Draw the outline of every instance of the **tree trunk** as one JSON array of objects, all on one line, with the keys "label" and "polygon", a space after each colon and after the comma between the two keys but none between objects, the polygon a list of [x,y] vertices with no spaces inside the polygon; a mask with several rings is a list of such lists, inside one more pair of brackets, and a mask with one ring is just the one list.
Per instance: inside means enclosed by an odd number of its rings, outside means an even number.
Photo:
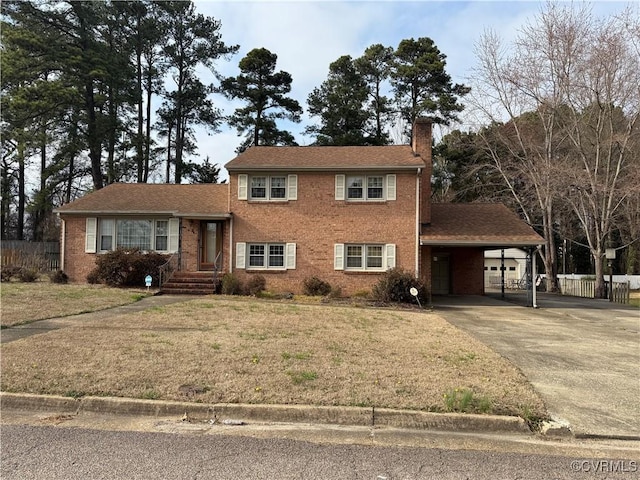
[{"label": "tree trunk", "polygon": [[150,66],[147,78],[147,87],[146,94],[147,92],[146,105],[146,128],[144,144],[145,149],[144,154],[144,166],[142,180],[145,184],[148,180],[150,165],[151,135],[151,104],[153,93],[153,77],[151,73],[151,68]]},{"label": "tree trunk", "polygon": [[24,240],[24,220],[26,200],[25,193],[25,152],[26,146],[24,141],[21,137],[18,142],[18,148],[17,146],[18,156],[18,197],[17,220],[16,240]]},{"label": "tree trunk", "polygon": [[102,158],[101,143],[101,138],[98,133],[98,122],[96,112],[96,108],[94,96],[93,83],[91,79],[87,79],[85,83],[85,106],[87,110],[87,141],[89,148],[89,155],[91,167],[91,171],[93,183],[96,190],[103,188],[104,184],[103,181],[101,163]]},{"label": "tree trunk", "polygon": [[607,298],[608,294],[605,282],[604,275],[609,271],[605,272],[602,251],[599,249],[591,252],[594,259],[595,265],[595,298]]}]

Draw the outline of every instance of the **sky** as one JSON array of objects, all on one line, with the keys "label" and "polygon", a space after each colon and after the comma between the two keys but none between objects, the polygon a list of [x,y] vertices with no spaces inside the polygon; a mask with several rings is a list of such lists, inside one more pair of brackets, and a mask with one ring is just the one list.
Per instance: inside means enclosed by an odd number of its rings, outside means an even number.
[{"label": "sky", "polygon": [[[306,112],[308,94],[327,78],[329,64],[343,55],[361,56],[367,47],[377,43],[396,48],[402,39],[429,37],[447,58],[446,70],[452,78],[453,83],[469,84],[469,76],[476,62],[474,46],[484,31],[493,29],[508,43],[515,39],[520,28],[539,14],[545,3],[528,1],[359,1],[315,0],[265,1],[261,0],[243,1],[195,0],[197,11],[221,21],[221,39],[228,45],[239,45],[239,51],[228,61],[220,59],[215,67],[222,76],[237,76],[240,72],[237,64],[253,48],[266,48],[278,56],[276,69],[290,73],[293,80],[290,96],[298,101]],[[236,156],[235,150],[242,140],[235,130],[223,125],[220,133],[209,134],[200,128],[197,133],[198,158],[209,156],[211,162],[222,166]],[[281,127],[293,133],[299,145],[307,145],[313,142],[313,138],[302,133],[305,127],[318,121],[304,113],[301,124],[283,123]],[[591,4],[595,15],[604,15],[621,11],[629,2],[601,1]],[[228,115],[241,103],[226,100],[220,95],[215,95],[214,104]],[[213,75],[203,70],[203,81],[215,82]],[[453,127],[467,130],[473,126],[462,123]],[[226,172],[223,168],[221,178],[226,178]]]}]

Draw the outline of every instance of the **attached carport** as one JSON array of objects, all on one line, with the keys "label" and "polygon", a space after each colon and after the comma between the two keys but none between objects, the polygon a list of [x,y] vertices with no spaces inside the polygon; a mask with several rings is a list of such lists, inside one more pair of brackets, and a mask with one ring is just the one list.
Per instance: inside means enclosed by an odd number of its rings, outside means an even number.
[{"label": "attached carport", "polygon": [[536,278],[534,255],[536,248],[543,243],[543,238],[504,205],[483,203],[473,204],[432,204],[430,223],[421,225],[420,243],[423,278],[429,286],[433,295],[484,295],[484,251],[515,247],[527,251],[527,285],[528,306],[537,307],[535,289],[532,279]]}]

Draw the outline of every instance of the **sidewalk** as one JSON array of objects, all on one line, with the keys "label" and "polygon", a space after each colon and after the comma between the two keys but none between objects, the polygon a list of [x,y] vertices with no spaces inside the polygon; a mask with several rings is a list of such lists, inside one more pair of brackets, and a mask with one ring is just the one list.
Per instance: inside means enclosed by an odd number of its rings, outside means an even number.
[{"label": "sidewalk", "polygon": [[166,295],[154,295],[142,299],[136,302],[125,305],[87,313],[80,314],[41,320],[18,326],[2,329],[0,332],[0,344],[11,342],[20,339],[69,326],[78,324],[89,319],[104,319],[109,317],[143,311],[150,308],[163,306],[191,300],[198,297],[182,295],[178,296]]}]

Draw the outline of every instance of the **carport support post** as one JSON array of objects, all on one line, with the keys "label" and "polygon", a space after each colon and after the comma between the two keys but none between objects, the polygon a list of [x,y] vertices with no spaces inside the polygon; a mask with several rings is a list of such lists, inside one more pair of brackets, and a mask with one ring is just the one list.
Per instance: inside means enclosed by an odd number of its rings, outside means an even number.
[{"label": "carport support post", "polygon": [[504,249],[501,249],[501,298],[504,299],[505,297],[505,263],[504,265],[505,258],[505,254]]},{"label": "carport support post", "polygon": [[537,277],[536,270],[536,249],[532,247],[531,252],[531,263],[532,269],[531,267],[532,277],[531,281],[532,295],[532,304],[533,308],[537,308],[537,286],[536,275]]},{"label": "carport support post", "polygon": [[530,307],[537,308],[536,289],[535,280],[536,272],[535,252],[535,248],[531,247],[532,248],[527,249],[526,268],[526,274],[525,276],[526,280],[527,304],[526,306]]}]

